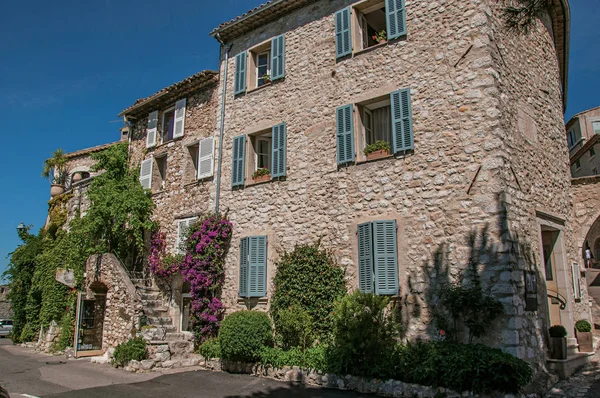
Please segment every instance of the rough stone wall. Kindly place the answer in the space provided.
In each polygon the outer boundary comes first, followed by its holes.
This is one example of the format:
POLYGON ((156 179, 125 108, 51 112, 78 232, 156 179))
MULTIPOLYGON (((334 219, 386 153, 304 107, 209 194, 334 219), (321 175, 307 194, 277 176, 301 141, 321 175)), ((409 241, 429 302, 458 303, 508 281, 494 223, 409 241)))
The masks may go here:
POLYGON ((132 331, 140 329, 139 319, 142 314, 141 300, 123 266, 113 254, 92 255, 86 262, 86 275, 84 289, 88 297, 93 296, 95 286, 102 284, 108 289, 106 295, 106 303, 103 330, 102 347, 105 351, 110 347, 115 347, 132 337, 132 331))
MULTIPOLYGON (((168 249, 174 249, 177 236, 177 219, 192 217, 207 212, 209 208, 209 195, 214 196, 214 189, 213 178, 198 181, 195 177, 194 166, 189 146, 198 143, 200 139, 212 136, 218 132, 216 122, 218 107, 216 88, 209 88, 187 96, 187 100, 184 137, 159 145, 154 148, 146 149, 147 114, 142 117, 133 125, 133 139, 131 144, 132 164, 139 165, 142 160, 152 156, 157 157, 166 156, 167 167, 165 188, 160 187, 158 169, 155 162, 153 169, 153 199, 156 205, 154 218, 160 225, 161 230, 167 233, 168 249)), ((161 127, 161 117, 159 117, 159 131, 161 127)))
MULTIPOLYGON (((577 168, 577 165, 575 163, 571 164, 571 171, 573 178, 577 178, 581 177, 597 175, 600 168, 600 157, 595 154, 590 153, 590 150, 588 150, 579 156, 577 160, 579 160, 580 164, 580 168, 577 168)), ((596 144, 591 147, 596 151, 600 151, 600 147, 596 144)))
POLYGON ((503 203, 507 210, 507 220, 503 231, 509 262, 513 264, 514 272, 501 278, 502 284, 496 284, 495 288, 515 293, 514 297, 506 296, 507 309, 512 316, 503 335, 503 343, 519 356, 543 364, 548 317, 545 295, 543 263, 540 245, 540 212, 562 224, 565 253, 564 258, 569 271, 566 275, 569 304, 572 309, 571 316, 590 311, 584 285, 584 299, 574 302, 570 268, 573 262, 582 263, 574 241, 572 215, 573 203, 569 193, 571 187, 568 150, 564 140, 564 128, 560 76, 551 31, 539 20, 528 36, 507 32, 502 15, 502 3, 490 2, 485 15, 489 25, 489 46, 492 57, 490 71, 497 81, 497 87, 490 93, 498 105, 501 122, 497 127, 498 136, 507 156, 501 162, 502 186, 505 196, 503 203), (535 270, 538 274, 538 312, 524 312, 524 288, 522 269, 535 270))
MULTIPOLYGON (((400 300, 405 309, 409 338, 438 334, 429 323, 427 308, 433 305, 427 295, 437 283, 435 266, 447 268, 452 279, 467 265, 472 255, 496 251, 491 245, 473 249, 469 243, 470 236, 485 231, 491 241, 498 240, 503 210, 501 204, 503 159, 506 155, 502 142, 497 75, 491 54, 487 9, 485 2, 435 2, 416 0, 407 4, 407 37, 338 61, 335 57, 334 12, 353 2, 337 0, 317 2, 234 41, 229 66, 226 109, 221 207, 228 210, 234 226, 233 243, 227 259, 224 302, 230 312, 248 304, 237 297, 240 237, 261 234, 268 234, 268 296, 272 294, 275 263, 281 250, 292 250, 294 245, 321 240, 323 246, 332 249, 340 265, 346 268, 349 289, 356 289, 358 284, 356 228, 358 223, 376 219, 395 219, 398 223, 400 300), (410 86, 415 136, 415 151, 408 156, 352 165, 338 170, 336 159, 335 108, 374 98, 410 86), (247 172, 245 189, 231 190, 231 153, 233 136, 257 132, 282 122, 287 122, 287 179, 253 186, 247 172), (283 32, 286 38, 286 80, 233 98, 234 55, 283 32)), ((263 311, 268 308, 268 298, 249 304, 263 311)), ((496 332, 490 344, 503 346, 503 336, 496 332)), ((503 272, 497 267, 493 272, 498 278, 503 272)))
MULTIPOLYGON (((572 181, 571 192, 574 204, 574 218, 573 220, 576 255, 583 262, 586 240, 587 236, 590 246, 593 250, 595 241, 594 237, 588 237, 589 230, 595 227, 597 221, 600 216, 600 176, 593 176, 574 179, 572 181)), ((600 258, 596 258, 597 262, 600 258)))
POLYGON ((13 314, 10 302, 8 296, 10 291, 8 286, 4 285, 0 285, 0 319, 12 319, 13 314))

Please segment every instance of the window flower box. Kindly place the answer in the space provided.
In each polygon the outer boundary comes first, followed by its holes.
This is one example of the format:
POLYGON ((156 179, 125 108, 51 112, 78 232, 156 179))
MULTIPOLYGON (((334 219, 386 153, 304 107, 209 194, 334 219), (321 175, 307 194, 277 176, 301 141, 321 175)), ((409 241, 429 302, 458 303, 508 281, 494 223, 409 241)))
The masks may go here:
POLYGON ((387 141, 379 140, 374 143, 367 145, 363 152, 366 156, 368 161, 373 160, 384 158, 389 156, 390 152, 390 145, 387 141))
POLYGON ((389 150, 385 149, 381 149, 383 150, 378 150, 367 154, 367 159, 368 161, 375 160, 387 157, 389 156, 389 150))
POLYGON ((252 178, 253 182, 256 183, 268 182, 271 178, 270 170, 265 168, 259 168, 253 173, 252 178))

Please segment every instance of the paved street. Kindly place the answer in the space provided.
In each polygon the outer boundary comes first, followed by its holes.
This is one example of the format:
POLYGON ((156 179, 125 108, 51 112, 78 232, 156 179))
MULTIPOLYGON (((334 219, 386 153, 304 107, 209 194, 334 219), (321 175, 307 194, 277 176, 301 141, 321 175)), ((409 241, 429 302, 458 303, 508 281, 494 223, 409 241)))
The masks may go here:
POLYGON ((0 339, 0 384, 8 390, 12 398, 31 397, 57 397, 66 398, 125 397, 129 398, 144 397, 161 397, 244 398, 279 397, 302 398, 351 398, 366 397, 368 395, 341 391, 294 386, 271 380, 242 375, 204 371, 185 372, 166 374, 156 372, 140 374, 135 374, 115 369, 107 365, 92 364, 86 360, 66 360, 62 357, 55 357, 33 353, 21 347, 13 346, 9 339, 0 339))

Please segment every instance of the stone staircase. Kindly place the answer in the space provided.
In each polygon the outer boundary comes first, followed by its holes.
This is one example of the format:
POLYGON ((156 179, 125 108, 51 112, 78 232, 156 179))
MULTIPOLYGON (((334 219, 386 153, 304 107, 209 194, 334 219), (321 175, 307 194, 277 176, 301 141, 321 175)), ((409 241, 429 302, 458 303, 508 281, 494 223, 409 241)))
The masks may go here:
POLYGON ((141 299, 144 314, 147 319, 147 325, 142 328, 141 336, 146 340, 149 355, 149 359, 139 362, 133 360, 129 370, 149 370, 153 368, 174 368, 196 366, 201 362, 202 357, 194 353, 194 346, 193 335, 188 332, 177 332, 178 328, 169 313, 169 308, 165 303, 158 288, 151 286, 147 283, 135 283, 136 289, 141 299))

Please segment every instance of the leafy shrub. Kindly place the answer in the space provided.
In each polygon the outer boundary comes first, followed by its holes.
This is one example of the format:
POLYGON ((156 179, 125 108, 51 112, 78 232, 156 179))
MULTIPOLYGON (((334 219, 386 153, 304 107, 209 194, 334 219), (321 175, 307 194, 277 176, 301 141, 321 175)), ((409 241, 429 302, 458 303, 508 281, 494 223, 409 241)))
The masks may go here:
POLYGON ((390 144, 386 141, 381 140, 377 140, 375 143, 367 145, 363 151, 366 156, 370 153, 380 150, 390 150, 390 144))
POLYGON ((287 349, 294 347, 299 347, 304 350, 308 347, 312 345, 313 339, 312 320, 308 312, 303 310, 297 303, 288 309, 282 309, 277 314, 278 322, 276 332, 276 341, 282 348, 287 349))
POLYGON ((566 328, 562 325, 554 325, 549 328, 549 331, 550 337, 559 338, 566 337, 568 333, 567 332, 566 328))
POLYGON ((270 170, 266 168, 259 168, 253 173, 252 178, 255 179, 262 176, 269 175, 270 175, 270 170))
POLYGON ((500 350, 477 344, 461 344, 446 342, 419 342, 398 347, 389 365, 393 373, 386 375, 409 383, 449 388, 459 392, 466 391, 472 391, 476 393, 488 393, 494 391, 500 391, 506 393, 515 393, 532 380, 532 370, 528 363, 500 350))
POLYGON ((395 343, 395 327, 392 315, 386 311, 389 301, 387 297, 361 293, 360 291, 356 291, 351 295, 344 296, 336 305, 334 316, 334 354, 335 358, 330 358, 337 366, 336 373, 347 374, 353 374, 358 376, 377 377, 387 370, 386 359, 395 343))
POLYGON ((268 365, 279 369, 285 366, 298 366, 304 369, 312 369, 327 372, 329 368, 328 361, 328 347, 324 345, 320 345, 303 351, 296 347, 289 350, 283 350, 279 348, 266 347, 261 350, 260 355, 260 363, 263 365, 268 365))
POLYGON ((279 313, 283 310, 298 305, 307 311, 313 321, 315 337, 323 340, 330 335, 332 328, 332 314, 335 300, 346 293, 346 288, 344 278, 344 270, 335 264, 332 256, 325 250, 319 249, 319 242, 311 245, 296 246, 293 251, 284 253, 276 265, 277 270, 273 282, 275 288, 271 304, 271 314, 277 331, 281 328, 279 313))
POLYGON ((124 343, 120 344, 115 348, 114 355, 112 362, 116 366, 125 366, 129 361, 134 360, 139 361, 143 360, 147 358, 146 343, 144 339, 140 337, 136 337, 131 339, 124 343))
POLYGON ((591 332, 592 328, 591 324, 586 320, 580 320, 575 323, 575 327, 578 332, 591 332))
POLYGON ((233 313, 229 315, 222 321, 219 333, 219 339, 222 358, 228 360, 251 362, 257 361, 260 357, 260 352, 263 347, 267 347, 273 345, 271 320, 266 313, 245 310, 233 313))
POLYGON ((221 356, 221 352, 219 340, 215 338, 211 338, 203 342, 198 349, 198 353, 207 359, 220 358, 221 356))

